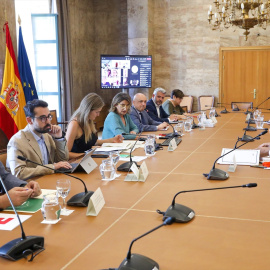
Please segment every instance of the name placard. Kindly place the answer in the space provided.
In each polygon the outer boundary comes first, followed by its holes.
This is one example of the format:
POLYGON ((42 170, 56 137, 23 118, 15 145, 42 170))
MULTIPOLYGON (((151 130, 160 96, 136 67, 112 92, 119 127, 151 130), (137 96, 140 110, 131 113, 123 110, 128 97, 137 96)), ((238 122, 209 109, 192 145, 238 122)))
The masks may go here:
POLYGON ((98 214, 105 204, 105 201, 102 193, 100 188, 98 188, 90 198, 88 205, 87 212, 86 211, 86 216, 97 216, 98 214))
POLYGON ((145 162, 143 162, 140 167, 138 170, 138 168, 133 162, 133 164, 130 169, 134 173, 132 174, 128 174, 125 179, 125 181, 136 181, 145 182, 146 178, 147 179, 149 172, 147 166, 145 162))
POLYGON ((89 156, 87 158, 80 163, 80 166, 84 169, 87 174, 88 174, 92 171, 97 167, 97 163, 89 156))
POLYGON ((177 147, 176 141, 174 137, 170 142, 168 147, 168 151, 174 151, 177 147))

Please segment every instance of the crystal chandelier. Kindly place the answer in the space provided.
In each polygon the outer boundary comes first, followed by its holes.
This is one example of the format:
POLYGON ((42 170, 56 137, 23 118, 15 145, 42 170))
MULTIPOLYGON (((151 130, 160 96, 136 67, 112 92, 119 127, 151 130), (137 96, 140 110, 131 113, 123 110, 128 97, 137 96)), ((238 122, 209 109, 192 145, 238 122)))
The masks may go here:
POLYGON ((224 0, 214 0, 215 10, 213 13, 211 4, 208 13, 208 20, 212 30, 219 30, 221 31, 230 27, 231 26, 238 27, 244 30, 245 40, 247 40, 250 32, 249 30, 255 26, 261 27, 266 30, 269 20, 270 4, 270 0, 265 3, 261 0, 224 0))

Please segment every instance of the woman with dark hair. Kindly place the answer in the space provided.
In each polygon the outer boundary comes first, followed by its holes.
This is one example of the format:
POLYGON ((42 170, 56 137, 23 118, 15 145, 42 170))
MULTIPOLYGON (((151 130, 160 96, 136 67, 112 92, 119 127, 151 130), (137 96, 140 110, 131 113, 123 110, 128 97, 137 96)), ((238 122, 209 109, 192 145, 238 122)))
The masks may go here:
POLYGON ((178 116, 178 118, 183 118, 179 115, 182 115, 186 112, 181 108, 180 103, 182 102, 184 95, 182 91, 178 89, 174 89, 171 93, 171 98, 166 100, 162 105, 163 108, 166 113, 170 115, 173 114, 177 114, 178 116))
POLYGON ((79 107, 73 114, 69 123, 66 134, 67 144, 70 159, 75 158, 79 156, 86 151, 90 149, 95 145, 101 145, 102 143, 109 142, 113 143, 116 142, 122 142, 123 138, 121 135, 109 137, 107 140, 98 140, 97 133, 94 123, 95 118, 99 115, 101 110, 104 105, 102 98, 98 95, 94 93, 90 93, 82 100, 79 107))
POLYGON ((102 138, 105 139, 124 133, 130 133, 130 135, 124 135, 122 136, 126 139, 135 139, 137 132, 138 134, 138 129, 131 119, 129 113, 131 105, 131 99, 129 95, 121 92, 116 95, 113 99, 111 105, 110 112, 106 118, 105 120, 104 127, 102 135, 102 138))

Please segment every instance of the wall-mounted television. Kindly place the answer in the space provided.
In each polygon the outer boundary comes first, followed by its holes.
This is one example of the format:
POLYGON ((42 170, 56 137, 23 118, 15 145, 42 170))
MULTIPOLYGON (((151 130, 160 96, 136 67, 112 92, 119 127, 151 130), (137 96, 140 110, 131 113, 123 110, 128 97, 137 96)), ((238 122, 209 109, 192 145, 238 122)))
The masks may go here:
POLYGON ((102 89, 121 88, 148 88, 152 87, 152 56, 148 55, 101 55, 100 59, 101 67, 101 81, 100 86, 102 89))

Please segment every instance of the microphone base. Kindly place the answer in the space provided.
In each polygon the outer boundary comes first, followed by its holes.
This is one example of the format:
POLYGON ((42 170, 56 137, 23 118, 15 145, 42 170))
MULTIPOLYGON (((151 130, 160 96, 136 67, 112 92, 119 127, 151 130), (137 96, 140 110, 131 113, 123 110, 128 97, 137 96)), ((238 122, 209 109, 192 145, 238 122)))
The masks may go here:
POLYGON ((254 141, 253 137, 252 137, 248 135, 243 135, 243 137, 239 140, 242 141, 246 142, 250 142, 254 141))
POLYGON ((88 206, 88 203, 90 198, 93 194, 95 192, 89 191, 87 193, 83 192, 75 195, 67 201, 67 205, 69 206, 84 207, 88 206))
POLYGON ((145 256, 138 254, 131 254, 131 255, 130 259, 125 258, 117 270, 148 270, 159 269, 159 267, 158 263, 151 259, 145 256))
POLYGON ((210 173, 207 175, 203 175, 206 176, 208 180, 222 180, 220 181, 227 180, 229 178, 229 174, 226 172, 222 170, 215 168, 216 169, 211 169, 210 173))
POLYGON ((129 172, 130 170, 130 168, 133 164, 134 162, 136 166, 139 167, 139 166, 136 162, 132 161, 133 162, 126 162, 120 165, 117 169, 117 171, 129 172))
POLYGON ((4 245, 0 248, 0 257, 14 261, 16 261, 32 253, 30 253, 30 251, 34 252, 44 247, 44 237, 38 236, 27 236, 26 239, 18 238, 11 241, 4 245))
POLYGON ((195 212, 191 209, 190 208, 180 204, 176 204, 175 202, 175 205, 170 205, 168 209, 166 211, 164 215, 164 217, 171 217, 175 218, 175 222, 180 223, 186 223, 192 220, 195 216, 195 212))
POLYGON ((247 127, 242 130, 251 131, 257 131, 257 128, 253 127, 249 126, 251 127, 247 127))
POLYGON ((228 111, 225 109, 219 112, 222 114, 225 114, 230 112, 228 111))
POLYGON ((199 125, 195 124, 193 124, 192 127, 192 129, 195 129, 201 127, 199 125))
POLYGON ((233 109, 231 110, 233 111, 240 111, 239 108, 235 108, 233 109))
POLYGON ((251 124, 255 124, 256 123, 255 120, 251 120, 251 118, 249 121, 245 121, 245 123, 246 123, 249 124, 247 123, 251 124))

